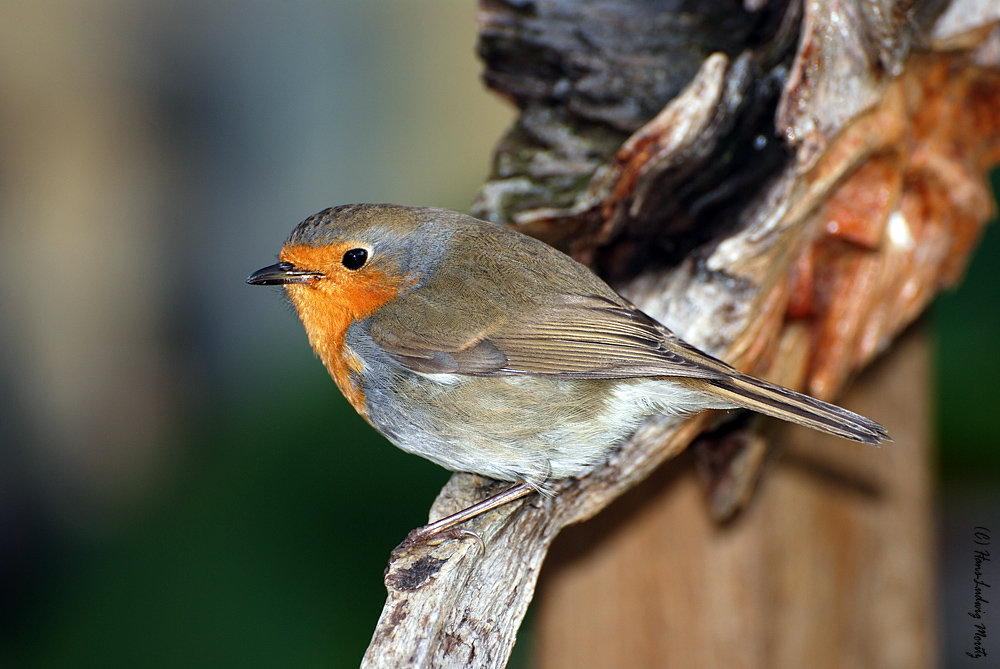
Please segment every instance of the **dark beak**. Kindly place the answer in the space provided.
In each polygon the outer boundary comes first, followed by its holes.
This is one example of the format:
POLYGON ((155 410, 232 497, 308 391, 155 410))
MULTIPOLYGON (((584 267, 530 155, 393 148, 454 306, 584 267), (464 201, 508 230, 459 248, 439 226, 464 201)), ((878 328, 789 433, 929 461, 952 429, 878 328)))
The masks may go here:
POLYGON ((324 276, 321 272, 301 270, 295 267, 292 263, 286 262, 279 263, 260 269, 249 276, 246 282, 253 285, 273 285, 302 284, 309 283, 324 276))

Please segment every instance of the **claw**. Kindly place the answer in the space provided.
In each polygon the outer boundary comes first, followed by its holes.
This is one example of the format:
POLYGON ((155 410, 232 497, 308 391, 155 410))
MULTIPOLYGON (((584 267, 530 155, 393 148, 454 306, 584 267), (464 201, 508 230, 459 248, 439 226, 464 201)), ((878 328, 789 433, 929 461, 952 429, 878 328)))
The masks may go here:
POLYGON ((532 487, 524 483, 520 483, 452 515, 411 531, 404 540, 392 552, 392 559, 399 558, 418 545, 425 544, 432 546, 440 545, 446 540, 470 536, 478 541, 485 556, 486 550, 485 543, 480 535, 470 530, 456 528, 457 525, 498 507, 524 497, 535 491, 532 487))

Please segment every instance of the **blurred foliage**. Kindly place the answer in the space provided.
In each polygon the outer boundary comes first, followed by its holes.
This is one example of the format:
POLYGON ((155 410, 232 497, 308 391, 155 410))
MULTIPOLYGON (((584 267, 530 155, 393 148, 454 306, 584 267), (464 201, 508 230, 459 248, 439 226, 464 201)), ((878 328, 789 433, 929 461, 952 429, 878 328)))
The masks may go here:
POLYGON ((368 427, 341 397, 321 366, 302 347, 301 364, 290 366, 287 377, 269 380, 235 406, 215 407, 184 430, 191 458, 180 484, 109 537, 88 546, 64 547, 0 658, 1 666, 52 667, 305 667, 358 666, 385 598, 381 575, 390 550, 413 527, 426 522, 426 510, 449 474, 428 462, 397 450, 368 427))
MULTIPOLYGON (((998 384, 1000 379, 1000 231, 995 220, 986 230, 962 284, 955 290, 942 295, 933 306, 931 316, 936 343, 936 385, 937 433, 941 477, 948 479, 994 479, 1000 475, 1000 415, 998 384)), ((1000 192, 1000 169, 991 174, 994 194, 1000 192)))

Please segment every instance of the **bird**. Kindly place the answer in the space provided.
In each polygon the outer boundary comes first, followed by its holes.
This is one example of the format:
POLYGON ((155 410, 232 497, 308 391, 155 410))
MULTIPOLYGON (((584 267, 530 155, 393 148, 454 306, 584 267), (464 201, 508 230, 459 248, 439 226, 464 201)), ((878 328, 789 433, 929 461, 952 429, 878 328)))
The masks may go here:
POLYGON ((687 415, 707 409, 747 409, 873 446, 891 440, 882 425, 853 412, 745 374, 689 344, 613 290, 590 269, 555 248, 512 229, 449 210, 381 204, 349 204, 325 209, 296 225, 280 250, 279 262, 250 274, 247 284, 283 286, 302 323, 311 346, 351 406, 393 445, 455 471, 470 472, 515 484, 500 493, 411 533, 411 538, 427 538, 449 530, 475 516, 536 491, 546 493, 552 481, 582 476, 605 459, 649 417, 662 414, 687 415))

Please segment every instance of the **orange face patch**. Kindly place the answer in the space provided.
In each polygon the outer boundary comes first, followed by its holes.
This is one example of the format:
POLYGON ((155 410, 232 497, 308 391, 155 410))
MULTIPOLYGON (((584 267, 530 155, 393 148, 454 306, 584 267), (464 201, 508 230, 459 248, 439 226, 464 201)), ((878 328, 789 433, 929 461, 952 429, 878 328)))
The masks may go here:
POLYGON ((365 245, 347 242, 328 246, 286 245, 279 256, 281 261, 293 263, 298 269, 322 272, 324 276, 305 284, 290 284, 285 286, 304 326, 311 345, 324 364, 344 395, 359 414, 367 418, 364 402, 364 394, 357 377, 364 365, 354 353, 345 348, 345 334, 351 324, 368 317, 377 309, 395 298, 404 282, 401 276, 388 274, 383 270, 367 265, 352 271, 343 266, 342 259, 347 251, 365 245))

